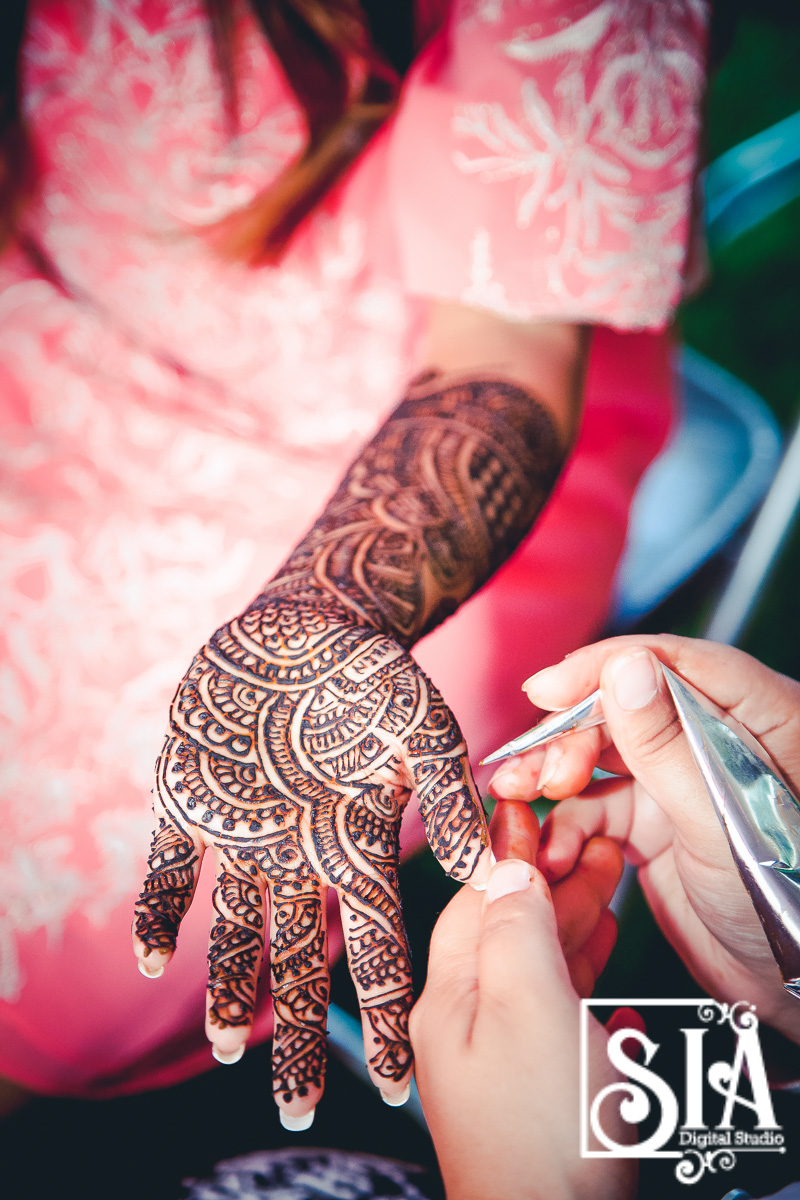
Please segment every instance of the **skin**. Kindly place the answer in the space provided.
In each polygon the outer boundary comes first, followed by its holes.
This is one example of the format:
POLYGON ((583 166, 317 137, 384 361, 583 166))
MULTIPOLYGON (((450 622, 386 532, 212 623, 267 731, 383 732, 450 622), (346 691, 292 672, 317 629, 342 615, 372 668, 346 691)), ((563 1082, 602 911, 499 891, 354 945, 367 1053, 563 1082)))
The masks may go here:
MULTIPOLYGON (((410 1027, 417 1064, 417 1081, 449 1200, 624 1200, 633 1193, 636 1166, 632 1161, 581 1159, 578 1146, 579 1076, 579 990, 589 993, 613 946, 614 922, 606 907, 621 873, 622 855, 608 839, 591 839, 583 848, 571 873, 551 888, 533 865, 539 831, 526 804, 499 802, 492 823, 492 843, 498 857, 515 854, 494 866, 485 895, 464 888, 445 909, 433 933, 426 989, 412 1013, 410 1027)), ((612 1079, 605 1054, 606 1030, 591 1018, 589 1032, 592 1078, 601 1084, 612 1079)))
POLYGON ((797 793, 800 789, 800 684, 774 672, 738 650, 697 640, 665 636, 635 636, 604 641, 579 651, 526 682, 525 688, 534 705, 547 709, 567 707, 600 686, 607 726, 566 738, 542 755, 528 756, 497 772, 490 786, 495 795, 537 794, 535 780, 544 775, 544 794, 561 802, 546 821, 539 864, 551 882, 568 874, 586 838, 601 834, 613 838, 632 862, 638 865, 640 882, 659 925, 698 982, 713 996, 731 1003, 745 999, 757 1006, 760 1020, 800 1043, 800 1005, 784 988, 767 940, 736 868, 671 701, 659 664, 663 661, 747 727, 765 747, 797 793), (620 779, 587 788, 594 763, 621 775, 620 779))
POLYGON ((574 431, 587 339, 572 326, 519 327, 452 306, 434 306, 429 323, 425 366, 392 416, 358 456, 313 528, 246 611, 216 632, 196 657, 176 694, 157 771, 155 832, 148 873, 136 912, 133 944, 143 972, 157 978, 174 951, 179 924, 192 899, 204 851, 212 850, 217 874, 211 935, 206 1030, 217 1054, 232 1059, 250 1036, 259 968, 269 930, 272 995, 275 1009, 274 1090, 280 1109, 294 1119, 312 1111, 323 1091, 328 982, 325 918, 327 888, 339 895, 350 967, 361 1006, 368 1067, 376 1084, 388 1099, 402 1096, 414 1067, 406 1023, 412 1002, 411 978, 397 883, 399 826, 410 792, 416 790, 432 850, 451 876, 481 885, 490 869, 485 822, 457 721, 407 650, 472 594, 515 549, 549 495, 574 431))

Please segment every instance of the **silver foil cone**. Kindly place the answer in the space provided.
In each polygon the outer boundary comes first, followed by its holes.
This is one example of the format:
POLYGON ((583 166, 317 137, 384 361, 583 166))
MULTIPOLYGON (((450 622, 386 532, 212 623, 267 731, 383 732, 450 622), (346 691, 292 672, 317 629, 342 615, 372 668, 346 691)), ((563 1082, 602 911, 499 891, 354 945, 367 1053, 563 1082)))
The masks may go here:
POLYGON ((800 999, 800 804, 766 751, 744 727, 667 667, 662 668, 694 757, 728 839, 735 862, 760 919, 787 989, 800 999))

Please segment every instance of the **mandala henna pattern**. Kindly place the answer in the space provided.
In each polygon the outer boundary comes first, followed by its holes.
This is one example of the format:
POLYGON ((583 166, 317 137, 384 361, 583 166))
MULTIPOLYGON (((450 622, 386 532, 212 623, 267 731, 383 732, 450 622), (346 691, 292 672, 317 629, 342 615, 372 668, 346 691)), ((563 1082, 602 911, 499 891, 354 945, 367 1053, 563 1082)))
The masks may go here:
POLYGON ((178 924, 191 899, 203 846, 217 848, 218 871, 209 957, 209 1023, 217 1028, 250 1025, 269 903, 271 989, 275 1008, 274 1090, 283 1104, 318 1094, 323 1086, 328 985, 325 894, 333 886, 339 895, 349 963, 362 1011, 368 1062, 375 1079, 401 1083, 413 1065, 407 1029, 412 997, 410 964, 397 883, 400 819, 411 790, 416 789, 432 849, 449 874, 468 879, 487 840, 483 812, 472 784, 463 739, 451 711, 406 650, 481 585, 525 535, 557 475, 562 455, 550 416, 527 393, 506 381, 471 379, 445 385, 435 376, 417 382, 391 418, 355 462, 315 526, 248 610, 216 632, 196 658, 173 699, 169 732, 157 767, 157 829, 135 930, 147 949, 173 949, 178 924))

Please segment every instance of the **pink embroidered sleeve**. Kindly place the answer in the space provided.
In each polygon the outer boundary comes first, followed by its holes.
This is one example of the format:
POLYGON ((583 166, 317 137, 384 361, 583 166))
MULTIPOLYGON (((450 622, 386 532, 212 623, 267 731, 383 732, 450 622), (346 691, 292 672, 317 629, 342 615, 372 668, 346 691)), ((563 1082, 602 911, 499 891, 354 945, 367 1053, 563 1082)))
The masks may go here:
POLYGON ((453 299, 521 319, 560 319, 604 323, 623 329, 658 328, 668 320, 681 295, 689 229, 704 70, 706 7, 704 0, 604 0, 594 3, 554 0, 461 0, 452 7, 449 23, 429 45, 413 69, 393 134, 390 165, 391 192, 405 281, 412 292, 453 299))

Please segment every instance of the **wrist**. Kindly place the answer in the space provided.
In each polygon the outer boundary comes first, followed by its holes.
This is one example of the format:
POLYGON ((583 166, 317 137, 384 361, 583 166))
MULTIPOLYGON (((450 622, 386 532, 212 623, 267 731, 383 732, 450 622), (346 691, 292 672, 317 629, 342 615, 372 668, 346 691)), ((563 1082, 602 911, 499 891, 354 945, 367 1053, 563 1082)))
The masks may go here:
POLYGON ((248 608, 253 609, 262 609, 270 603, 279 603, 285 607, 302 607, 309 611, 317 611, 324 616, 327 622, 349 626, 356 625, 395 637, 393 630, 382 621, 380 612, 371 612, 366 605, 360 604, 353 597, 355 589, 340 589, 329 580, 319 580, 312 571, 292 570, 288 563, 264 588, 248 608))

